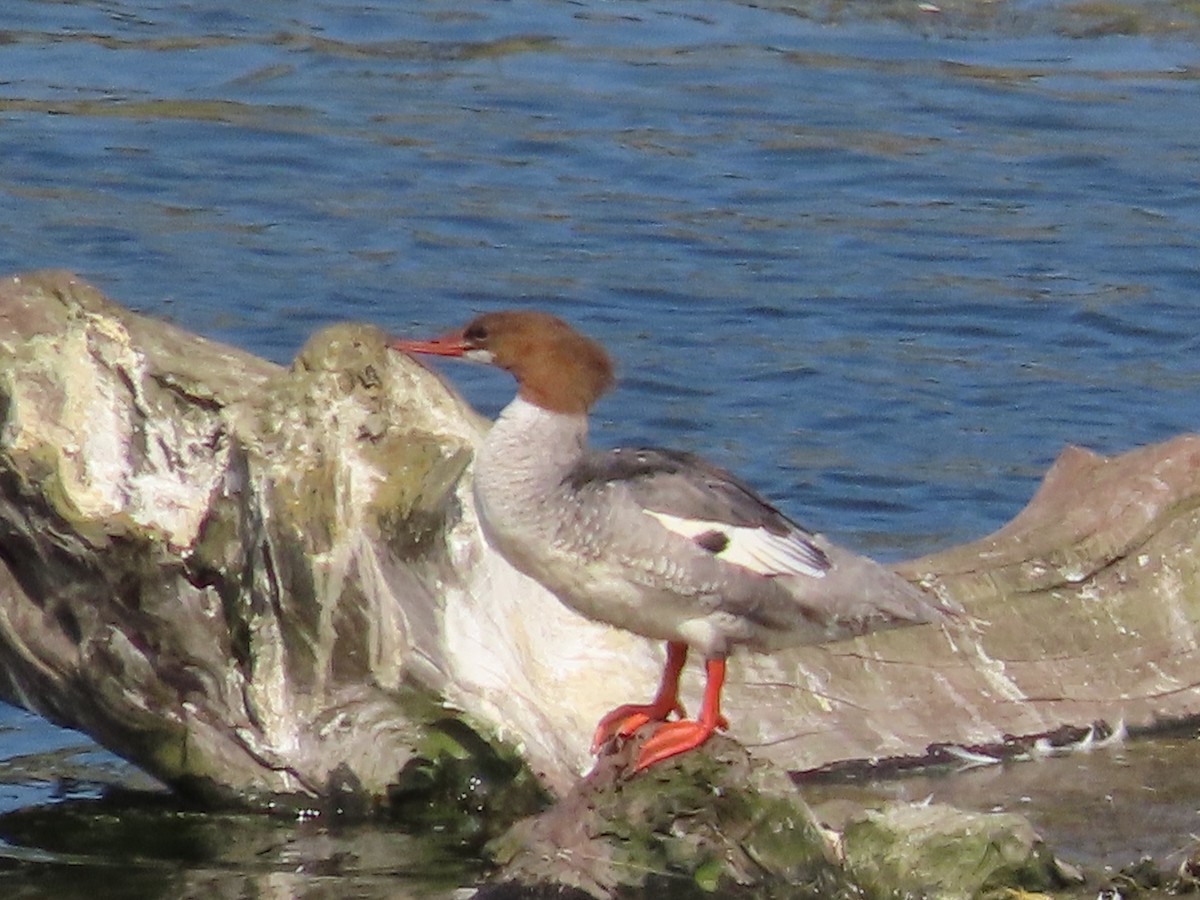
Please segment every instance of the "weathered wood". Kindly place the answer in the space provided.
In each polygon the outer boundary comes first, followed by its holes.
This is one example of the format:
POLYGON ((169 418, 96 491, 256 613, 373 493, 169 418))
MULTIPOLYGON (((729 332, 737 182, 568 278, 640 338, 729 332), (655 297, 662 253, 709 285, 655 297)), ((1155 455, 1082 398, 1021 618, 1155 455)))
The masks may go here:
POLYGON ((456 480, 469 459, 476 426, 444 392, 427 401, 412 385, 429 377, 412 367, 375 367, 389 358, 378 331, 348 326, 324 332, 288 370, 115 307, 69 274, 41 273, 0 282, 0 391, 4 412, 0 465, 0 690, 7 699, 81 730, 173 786, 253 803, 354 793, 380 796, 418 745, 421 731, 406 709, 406 677, 415 673, 435 693, 446 685, 436 619, 444 599, 435 590, 440 571, 453 568, 449 543, 458 540, 456 480))
MULTIPOLYGON (((328 774, 344 764, 368 793, 379 793, 411 743, 394 693, 411 678, 517 744, 551 785, 561 790, 587 765, 586 744, 594 720, 612 705, 647 694, 655 681, 660 647, 584 621, 499 561, 480 538, 464 485, 473 443, 484 426, 434 375, 392 352, 375 329, 346 325, 317 334, 289 370, 118 308, 69 275, 41 273, 0 283, 0 385, 5 411, 0 467, 4 600, 0 608, 0 661, 5 697, 84 730, 168 781, 202 774, 239 791, 323 794, 328 774)), ((1102 719, 1140 727, 1200 713, 1197 671, 1197 533, 1200 439, 1186 436, 1108 460, 1072 447, 1064 452, 1025 511, 988 539, 905 564, 902 573, 965 604, 983 622, 976 631, 952 634, 923 626, 837 644, 734 660, 726 692, 733 736, 759 756, 795 771, 847 760, 921 756, 935 743, 986 744, 1102 719)), ((700 678, 685 682, 695 705, 700 678)))
MULTIPOLYGON (((87 733, 172 786, 242 803, 384 798, 401 770, 431 753, 429 723, 450 708, 484 734, 515 746, 546 787, 566 796, 590 762, 586 750, 592 725, 609 707, 648 695, 656 681, 661 647, 581 619, 497 557, 481 538, 468 492, 472 448, 486 426, 434 374, 387 348, 385 336, 369 326, 339 326, 317 333, 288 369, 121 309, 67 273, 36 273, 0 280, 0 696, 87 733)), ((1196 654, 1200 438, 1186 436, 1108 460, 1072 447, 1062 455, 1025 511, 990 538, 902 565, 904 575, 965 604, 979 625, 953 633, 922 627, 732 662, 725 694, 731 733, 756 759, 797 773, 847 761, 926 757, 941 744, 984 745, 1101 720, 1140 728, 1200 714, 1196 654)), ((690 677, 684 699, 696 706, 700 677, 690 677)))
POLYGON ((743 671, 742 692, 731 704, 779 709, 780 715, 736 722, 736 736, 795 770, 821 767, 840 757, 872 759, 923 755, 930 744, 999 745, 1009 736, 1033 735, 1103 721, 1110 727, 1144 728, 1200 715, 1200 660, 1196 636, 1200 607, 1197 552, 1200 517, 1200 438, 1187 435, 1108 459, 1073 446, 1064 451, 1025 510, 993 536, 898 566, 904 576, 964 604, 980 621, 973 633, 938 636, 925 628, 752 661, 743 671))

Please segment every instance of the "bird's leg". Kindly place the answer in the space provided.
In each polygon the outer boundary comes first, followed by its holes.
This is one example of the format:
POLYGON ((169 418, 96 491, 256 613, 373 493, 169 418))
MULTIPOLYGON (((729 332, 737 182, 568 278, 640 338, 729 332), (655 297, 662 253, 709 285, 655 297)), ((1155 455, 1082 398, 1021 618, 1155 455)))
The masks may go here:
POLYGON ((725 675, 726 659, 722 656, 706 660, 707 679, 700 712, 696 720, 684 720, 662 723, 641 748, 633 771, 641 771, 659 762, 697 747, 704 743, 717 728, 725 728, 727 724, 719 709, 720 695, 725 675))
POLYGON ((677 712, 682 716, 685 712, 678 698, 678 688, 680 675, 686 661, 688 649, 686 644, 679 642, 669 642, 667 646, 667 658, 659 688, 650 704, 625 704, 611 711, 601 719, 595 730, 591 750, 594 755, 615 735, 626 739, 649 721, 665 721, 671 713, 677 712))

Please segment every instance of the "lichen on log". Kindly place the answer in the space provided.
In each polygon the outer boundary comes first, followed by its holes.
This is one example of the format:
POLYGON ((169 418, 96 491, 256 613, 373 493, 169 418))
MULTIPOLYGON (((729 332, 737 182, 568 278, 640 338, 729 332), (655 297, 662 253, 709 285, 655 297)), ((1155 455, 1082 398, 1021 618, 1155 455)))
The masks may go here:
POLYGON ((416 402, 412 387, 387 380, 426 377, 416 369, 375 367, 387 355, 379 331, 354 325, 325 330, 288 370, 123 310, 68 274, 53 273, 7 279, 0 287, 0 396, 5 410, 0 460, 0 545, 5 563, 0 622, 0 691, 8 699, 83 731, 178 789, 245 802, 326 797, 344 791, 380 796, 413 751, 421 730, 406 712, 405 696, 414 682, 436 691, 439 677, 435 620, 442 600, 432 588, 439 572, 454 568, 446 548, 460 519, 454 485, 470 457, 474 428, 455 408, 456 436, 445 426, 438 444, 428 439, 429 420, 450 419, 445 404, 416 402))

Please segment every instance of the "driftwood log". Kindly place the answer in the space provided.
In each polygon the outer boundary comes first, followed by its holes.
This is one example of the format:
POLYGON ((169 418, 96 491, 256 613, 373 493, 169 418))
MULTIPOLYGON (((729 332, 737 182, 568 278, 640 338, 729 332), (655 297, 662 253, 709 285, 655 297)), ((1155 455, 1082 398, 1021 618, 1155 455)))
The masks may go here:
MULTIPOLYGON (((386 336, 369 325, 339 325, 316 334, 286 369, 123 309, 69 274, 43 272, 3 278, 0 289, 0 697, 83 732, 182 792, 250 805, 352 798, 367 804, 385 802, 401 771, 429 754, 430 734, 451 718, 514 750, 550 793, 567 797, 587 768, 589 731, 603 711, 650 691, 661 663, 659 646, 585 621, 506 565, 482 541, 467 490, 474 443, 487 426, 436 375, 386 347, 386 336)), ((936 758, 945 746, 1003 750, 1019 739, 1097 723, 1146 728, 1200 714, 1197 574, 1200 438, 1185 436, 1109 459, 1072 447, 1062 454, 1025 511, 990 538, 901 565, 904 576, 963 603, 980 622, 956 634, 925 626, 733 662, 727 686, 731 736, 757 762, 795 773, 854 763, 936 758)))

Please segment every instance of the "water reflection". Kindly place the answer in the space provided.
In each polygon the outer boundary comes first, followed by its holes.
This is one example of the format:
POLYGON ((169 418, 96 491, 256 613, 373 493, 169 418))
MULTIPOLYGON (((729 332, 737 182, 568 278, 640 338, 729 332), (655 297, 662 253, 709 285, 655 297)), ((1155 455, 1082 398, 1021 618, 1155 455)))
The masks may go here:
POLYGON ((264 897, 287 898, 357 897, 374 899, 445 895, 475 877, 470 861, 428 839, 419 840, 382 824, 342 824, 326 821, 291 821, 264 816, 189 811, 168 795, 110 791, 99 799, 71 801, 0 814, 0 888, 6 897, 95 897, 98 883, 114 887, 101 889, 104 896, 225 898, 264 897))
POLYGON ((1101 749, 1048 756, 1034 760, 964 768, 960 771, 939 770, 892 780, 859 785, 843 783, 805 785, 804 796, 832 821, 860 807, 894 799, 916 802, 927 800, 978 811, 1015 812, 1026 816, 1060 857, 1094 874, 1115 871, 1148 856, 1172 872, 1195 845, 1200 816, 1195 789, 1190 776, 1197 753, 1195 732, 1187 731, 1148 739, 1131 740, 1101 749))

